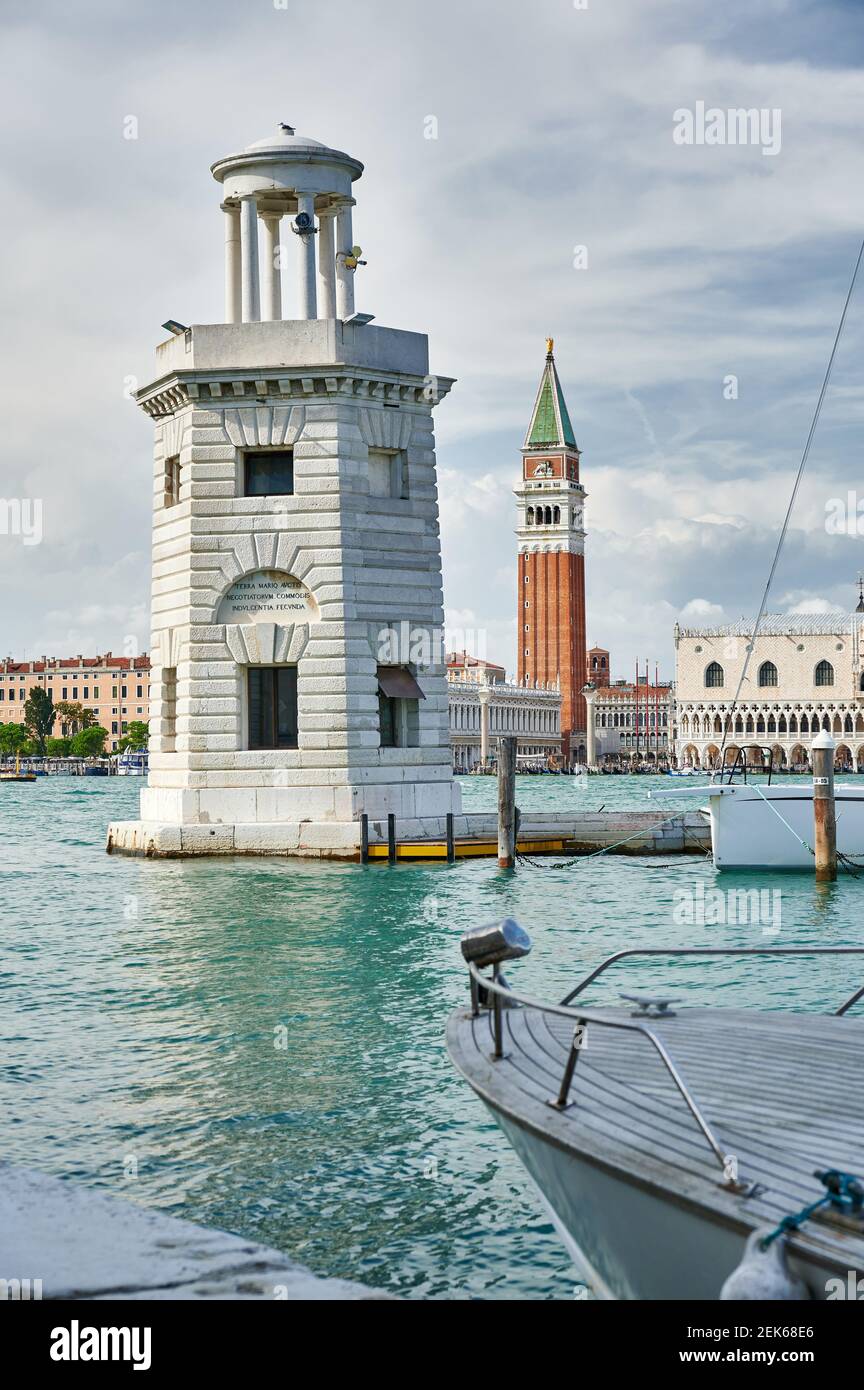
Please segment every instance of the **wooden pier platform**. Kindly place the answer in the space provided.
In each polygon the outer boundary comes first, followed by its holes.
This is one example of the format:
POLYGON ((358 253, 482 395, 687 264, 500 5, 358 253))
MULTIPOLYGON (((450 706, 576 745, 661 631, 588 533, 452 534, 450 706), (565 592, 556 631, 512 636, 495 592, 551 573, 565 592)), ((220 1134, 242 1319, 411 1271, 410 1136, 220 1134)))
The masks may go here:
MULTIPOLYGON (((709 853, 711 848, 710 828, 699 812, 690 812, 670 818, 658 812, 602 812, 522 814, 516 854, 532 857, 571 855, 584 856, 602 850, 616 854, 638 856, 683 853, 709 853)), ((469 834, 458 834, 454 844, 454 858, 498 857, 497 825, 495 815, 474 815, 456 817, 456 826, 469 821, 469 834)), ((429 838, 400 834, 397 826, 396 859, 400 861, 447 859, 447 839, 435 836, 429 838)), ((376 824, 374 838, 370 833, 369 862, 388 862, 387 827, 376 824)))

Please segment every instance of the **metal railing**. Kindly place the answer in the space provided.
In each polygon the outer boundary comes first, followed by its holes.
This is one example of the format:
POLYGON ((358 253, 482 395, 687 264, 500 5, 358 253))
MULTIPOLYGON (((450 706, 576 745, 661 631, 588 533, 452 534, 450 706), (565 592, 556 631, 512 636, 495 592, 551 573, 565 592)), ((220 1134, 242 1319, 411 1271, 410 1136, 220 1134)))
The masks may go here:
MULTIPOLYGON (((570 1003, 607 969, 623 959, 638 956, 808 956, 864 954, 864 947, 837 947, 744 948, 637 948, 620 951, 609 957, 591 972, 557 1005, 545 1003, 513 991, 504 979, 497 964, 492 976, 483 976, 475 962, 468 962, 473 1016, 479 1016, 482 1001, 492 999, 494 1061, 503 1060, 503 1008, 515 1005, 570 1020, 574 1023, 574 1032, 557 1097, 547 1104, 562 1112, 569 1107, 569 1096, 580 1053, 585 1046, 585 1030, 589 1024, 641 1035, 653 1047, 722 1169, 725 1186, 734 1191, 747 1192, 751 1185, 740 1180, 735 1159, 725 1152, 661 1039, 650 1027, 632 1019, 612 1019, 591 1009, 572 1008, 570 1003)), ((836 1011, 835 1017, 844 1016, 864 995, 864 985, 836 1011)))
MULTIPOLYGON (((834 955, 864 955, 864 947, 842 946, 819 947, 705 948, 638 948, 619 951, 608 958, 584 978, 561 1002, 566 1007, 608 968, 623 959, 636 956, 652 957, 657 956, 670 957, 687 956, 704 957, 717 956, 811 956, 834 955)), ((832 1016, 843 1017, 852 1007, 864 997, 863 985, 832 1016)))
POLYGON ((503 1060, 503 1002, 573 1020, 574 1034, 557 1098, 548 1103, 560 1112, 568 1108, 568 1099, 579 1055, 584 1046, 584 1030, 588 1024, 637 1034, 645 1038, 653 1046, 723 1171, 725 1185, 737 1191, 742 1189, 734 1159, 726 1154, 684 1081, 664 1044, 652 1029, 636 1021, 610 1019, 591 1010, 574 1010, 563 1005, 550 1005, 515 992, 503 981, 496 967, 493 977, 483 976, 475 963, 469 963, 468 968, 472 984, 472 1006, 475 1017, 479 1015, 481 991, 493 996, 494 1061, 503 1060))

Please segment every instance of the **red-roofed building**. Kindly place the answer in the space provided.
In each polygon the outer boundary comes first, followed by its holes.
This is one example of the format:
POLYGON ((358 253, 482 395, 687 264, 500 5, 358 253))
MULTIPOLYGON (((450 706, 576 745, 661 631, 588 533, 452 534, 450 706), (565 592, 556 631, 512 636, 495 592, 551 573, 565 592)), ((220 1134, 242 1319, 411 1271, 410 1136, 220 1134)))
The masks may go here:
MULTIPOLYGON (((137 657, 116 657, 110 652, 103 655, 62 659, 44 657, 37 661, 19 662, 8 659, 0 661, 0 723, 23 723, 26 697, 34 687, 46 689, 55 704, 65 701, 80 703, 95 714, 96 723, 108 731, 107 749, 114 750, 131 722, 147 722, 149 713, 150 660, 147 654, 137 657)), ((53 731, 53 737, 64 733, 58 722, 53 731)))
POLYGON ((465 651, 446 654, 447 679, 461 679, 478 682, 498 683, 506 681, 506 669, 494 663, 474 657, 465 651))

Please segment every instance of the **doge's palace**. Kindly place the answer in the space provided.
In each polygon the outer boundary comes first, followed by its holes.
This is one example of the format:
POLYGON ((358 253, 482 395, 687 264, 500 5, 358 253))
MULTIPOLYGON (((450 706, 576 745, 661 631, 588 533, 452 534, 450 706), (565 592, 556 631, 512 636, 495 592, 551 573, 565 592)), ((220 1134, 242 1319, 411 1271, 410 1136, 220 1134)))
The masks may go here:
POLYGON ((726 762, 731 761, 740 749, 748 749, 748 762, 759 761, 758 748, 772 748, 775 766, 790 769, 806 765, 813 736, 826 729, 837 742, 837 767, 864 772, 864 670, 861 646, 864 600, 855 613, 811 616, 766 615, 750 659, 747 677, 733 713, 732 705, 747 655, 753 624, 698 628, 676 626, 676 713, 675 750, 679 764, 710 768, 717 765, 726 730, 726 762))

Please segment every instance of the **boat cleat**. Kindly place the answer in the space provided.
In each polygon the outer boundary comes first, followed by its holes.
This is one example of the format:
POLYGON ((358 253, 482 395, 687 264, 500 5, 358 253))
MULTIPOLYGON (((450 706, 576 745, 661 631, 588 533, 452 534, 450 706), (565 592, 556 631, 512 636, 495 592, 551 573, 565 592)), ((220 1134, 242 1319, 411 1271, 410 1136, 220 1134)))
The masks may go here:
POLYGON ((629 1002, 637 1004, 639 1008, 632 1013, 631 1017, 642 1018, 663 1019, 676 1017, 675 1013, 670 1011, 670 1005, 679 1002, 677 999, 644 995, 640 995, 621 993, 620 997, 629 1002))

